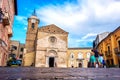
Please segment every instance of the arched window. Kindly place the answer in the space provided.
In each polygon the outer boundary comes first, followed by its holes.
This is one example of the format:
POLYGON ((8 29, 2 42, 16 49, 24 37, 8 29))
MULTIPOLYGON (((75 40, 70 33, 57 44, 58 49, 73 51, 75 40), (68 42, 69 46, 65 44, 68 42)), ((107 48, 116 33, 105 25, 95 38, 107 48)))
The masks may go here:
POLYGON ((74 53, 71 53, 70 58, 70 59, 74 59, 74 53))
POLYGON ((87 54, 87 58, 90 58, 90 54, 91 55, 89 51, 87 54))
POLYGON ((78 59, 83 59, 83 54, 81 53, 78 54, 78 59))
POLYGON ((49 39, 50 44, 51 43, 55 43, 57 40, 58 39, 54 36, 50 36, 49 39))
POLYGON ((110 45, 107 46, 108 52, 109 55, 110 53, 110 45))
POLYGON ((35 24, 33 22, 32 25, 31 25, 34 30, 34 28, 35 24))

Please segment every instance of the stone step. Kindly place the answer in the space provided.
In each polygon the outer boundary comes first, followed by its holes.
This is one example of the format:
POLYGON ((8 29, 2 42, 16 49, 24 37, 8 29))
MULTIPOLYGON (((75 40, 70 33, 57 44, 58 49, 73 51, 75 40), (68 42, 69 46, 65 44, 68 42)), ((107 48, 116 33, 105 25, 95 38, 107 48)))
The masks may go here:
POLYGON ((120 68, 43 68, 27 67, 11 67, 13 68, 7 67, 0 67, 0 80, 120 80, 120 68))

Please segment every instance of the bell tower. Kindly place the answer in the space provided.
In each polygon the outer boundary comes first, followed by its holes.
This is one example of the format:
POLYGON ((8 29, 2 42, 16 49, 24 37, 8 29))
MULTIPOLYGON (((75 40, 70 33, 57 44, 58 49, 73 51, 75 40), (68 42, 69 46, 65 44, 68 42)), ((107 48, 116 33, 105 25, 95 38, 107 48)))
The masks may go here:
POLYGON ((28 25, 26 37, 26 43, 25 47, 26 49, 26 53, 33 52, 35 51, 35 46, 36 42, 35 44, 36 40, 37 32, 38 29, 39 19, 37 18, 35 10, 34 11, 31 17, 28 18, 28 25))

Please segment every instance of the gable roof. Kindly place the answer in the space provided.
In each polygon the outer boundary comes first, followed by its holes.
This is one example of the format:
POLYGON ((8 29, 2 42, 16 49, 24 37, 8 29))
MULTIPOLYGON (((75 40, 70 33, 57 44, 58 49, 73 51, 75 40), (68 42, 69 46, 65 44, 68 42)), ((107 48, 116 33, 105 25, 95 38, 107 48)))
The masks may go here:
POLYGON ((43 26, 38 28, 38 31, 49 33, 58 34, 67 34, 69 33, 65 31, 57 26, 53 24, 45 26, 43 26))

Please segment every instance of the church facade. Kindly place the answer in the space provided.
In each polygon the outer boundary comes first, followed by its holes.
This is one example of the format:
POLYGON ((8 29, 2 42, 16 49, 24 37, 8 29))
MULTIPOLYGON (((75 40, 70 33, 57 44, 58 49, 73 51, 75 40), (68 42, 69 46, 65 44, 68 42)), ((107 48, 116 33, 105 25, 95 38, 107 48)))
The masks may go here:
POLYGON ((38 27, 39 21, 39 20, 36 15, 32 15, 29 19, 28 17, 28 26, 27 31, 26 42, 24 51, 23 60, 23 66, 27 66, 44 67, 87 67, 87 64, 89 60, 88 58, 90 57, 90 52, 91 48, 68 48, 68 32, 65 31, 57 26, 53 24, 41 27, 38 27))

